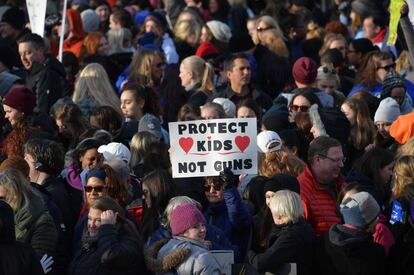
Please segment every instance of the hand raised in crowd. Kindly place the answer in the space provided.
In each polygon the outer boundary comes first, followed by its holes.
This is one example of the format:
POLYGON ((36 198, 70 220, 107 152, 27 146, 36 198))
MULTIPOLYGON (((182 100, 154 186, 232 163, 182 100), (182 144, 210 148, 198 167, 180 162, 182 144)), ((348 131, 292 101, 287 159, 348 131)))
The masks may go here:
POLYGON ((221 171, 219 175, 220 179, 223 183, 224 190, 230 189, 232 187, 237 187, 239 182, 238 177, 234 175, 234 173, 228 168, 226 168, 222 171, 221 171))
POLYGON ((101 225, 106 224, 115 224, 117 219, 118 213, 114 213, 112 210, 109 210, 102 212, 101 217, 101 225))

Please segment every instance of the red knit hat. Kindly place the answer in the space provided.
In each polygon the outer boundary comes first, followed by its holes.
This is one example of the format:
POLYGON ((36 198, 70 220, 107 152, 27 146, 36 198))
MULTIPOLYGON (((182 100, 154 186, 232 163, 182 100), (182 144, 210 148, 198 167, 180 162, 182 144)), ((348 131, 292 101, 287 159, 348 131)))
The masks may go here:
POLYGON ((33 114, 33 110, 36 105, 36 95, 29 89, 25 87, 21 86, 13 88, 4 96, 3 100, 3 104, 15 109, 27 115, 33 114))
POLYGON ((204 41, 206 42, 201 43, 198 48, 195 55, 203 58, 208 57, 214 56, 219 54, 219 50, 210 42, 208 41, 204 41))
POLYGON ((176 207, 172 212, 170 225, 172 233, 175 236, 185 232, 188 229, 200 222, 205 224, 206 222, 205 218, 201 212, 197 208, 197 207, 191 204, 181 204, 176 207))
POLYGON ((318 67, 316 63, 311 58, 305 57, 300 57, 294 64, 292 71, 293 76, 295 81, 305 85, 314 83, 316 79, 317 75, 317 71, 318 67))

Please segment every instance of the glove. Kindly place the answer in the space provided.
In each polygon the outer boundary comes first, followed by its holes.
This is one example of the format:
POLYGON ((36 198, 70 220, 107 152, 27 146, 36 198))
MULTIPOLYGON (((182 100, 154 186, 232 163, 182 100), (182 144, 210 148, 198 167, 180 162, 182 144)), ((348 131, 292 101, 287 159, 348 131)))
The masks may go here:
POLYGON ((227 190, 233 187, 237 187, 239 182, 238 179, 238 177, 234 175, 232 171, 229 168, 225 168, 224 170, 220 172, 219 176, 221 181, 222 181, 224 190, 227 190))
POLYGON ((53 256, 49 256, 49 258, 47 254, 46 254, 41 258, 40 263, 42 267, 44 274, 46 274, 52 270, 52 266, 54 262, 53 260, 53 256))

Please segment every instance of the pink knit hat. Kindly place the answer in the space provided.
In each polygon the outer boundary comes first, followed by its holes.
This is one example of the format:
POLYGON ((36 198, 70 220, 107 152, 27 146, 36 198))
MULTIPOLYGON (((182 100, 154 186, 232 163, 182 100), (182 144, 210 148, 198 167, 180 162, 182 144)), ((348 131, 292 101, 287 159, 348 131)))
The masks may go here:
POLYGON ((191 204, 181 204, 176 207, 172 212, 170 225, 172 232, 173 236, 179 235, 198 223, 207 223, 203 215, 197 208, 197 207, 191 204))
POLYGON ((316 81, 318 65, 310 58, 308 57, 301 57, 295 62, 293 66, 292 73, 294 80, 302 84, 309 85, 307 84, 311 84, 316 81))

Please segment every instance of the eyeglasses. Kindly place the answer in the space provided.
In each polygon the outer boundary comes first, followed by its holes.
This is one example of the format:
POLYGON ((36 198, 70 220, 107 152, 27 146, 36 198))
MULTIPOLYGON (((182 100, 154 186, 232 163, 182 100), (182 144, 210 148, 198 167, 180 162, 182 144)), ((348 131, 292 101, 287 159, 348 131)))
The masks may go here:
POLYGON ((383 66, 379 66, 378 65, 377 70, 382 69, 383 69, 387 72, 388 72, 392 69, 395 69, 396 64, 394 63, 389 65, 383 66))
POLYGON ((106 188, 106 186, 101 185, 99 186, 85 186, 84 189, 86 193, 88 193, 92 192, 92 190, 98 193, 99 193, 103 192, 106 188))
POLYGON ((262 32, 268 30, 273 29, 273 27, 269 27, 271 26, 263 28, 262 27, 258 27, 256 28, 257 32, 262 32))
POLYGON ((330 73, 336 75, 337 73, 337 72, 334 68, 330 69, 327 67, 322 67, 322 72, 326 74, 330 73))
POLYGON ((338 158, 339 159, 334 159, 324 155, 318 155, 321 157, 328 159, 333 162, 338 163, 338 162, 345 163, 346 161, 346 157, 338 158))
POLYGON ((157 68, 161 68, 165 67, 166 64, 163 62, 159 62, 161 63, 155 64, 153 65, 157 68))
POLYGON ((221 190, 222 190, 222 186, 220 185, 204 185, 203 187, 205 192, 209 192, 213 187, 214 191, 218 191, 217 192, 221 190))
POLYGON ((292 105, 288 108, 292 111, 297 112, 301 111, 299 112, 308 112, 308 111, 310 107, 309 106, 301 105, 303 106, 296 105, 292 105))

